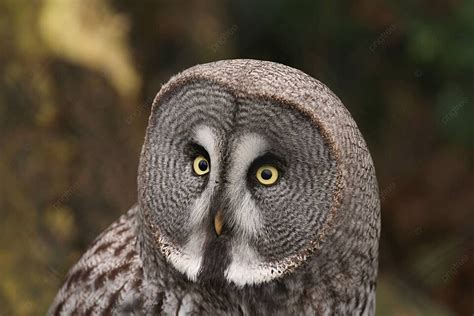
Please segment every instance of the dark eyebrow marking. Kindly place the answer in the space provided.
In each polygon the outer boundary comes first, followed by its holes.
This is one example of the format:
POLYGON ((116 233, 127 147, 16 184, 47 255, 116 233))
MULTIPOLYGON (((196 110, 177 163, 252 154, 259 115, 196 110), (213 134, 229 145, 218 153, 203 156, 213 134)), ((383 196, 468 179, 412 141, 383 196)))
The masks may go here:
POLYGON ((287 166, 286 165, 286 161, 277 155, 273 153, 271 149, 269 149, 264 153, 253 160, 249 168, 249 172, 252 168, 256 169, 262 165, 265 164, 269 164, 274 165, 278 169, 282 169, 287 166))
POLYGON ((257 182, 256 175, 258 168, 263 165, 268 164, 273 166, 278 169, 279 174, 279 178, 284 176, 287 165, 286 161, 272 152, 270 148, 269 150, 255 159, 254 160, 249 167, 247 173, 247 187, 251 190, 258 185, 257 182))
POLYGON ((204 156, 210 163, 210 156, 209 154, 203 146, 194 142, 189 142, 185 147, 185 153, 190 157, 193 159, 200 155, 204 156))

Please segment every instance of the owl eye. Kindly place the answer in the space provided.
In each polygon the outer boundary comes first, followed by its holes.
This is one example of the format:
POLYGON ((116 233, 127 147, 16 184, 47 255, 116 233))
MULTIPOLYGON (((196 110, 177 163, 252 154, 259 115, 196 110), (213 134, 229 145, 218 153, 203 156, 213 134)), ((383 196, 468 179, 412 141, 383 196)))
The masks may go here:
POLYGON ((264 185, 271 185, 275 183, 278 179, 279 173, 278 175, 278 171, 274 166, 270 165, 262 165, 262 166, 258 168, 256 173, 256 177, 259 182, 264 185))
POLYGON ((193 166, 194 172, 198 175, 204 175, 208 173, 209 171, 209 163, 207 159, 203 156, 199 155, 194 159, 193 166))

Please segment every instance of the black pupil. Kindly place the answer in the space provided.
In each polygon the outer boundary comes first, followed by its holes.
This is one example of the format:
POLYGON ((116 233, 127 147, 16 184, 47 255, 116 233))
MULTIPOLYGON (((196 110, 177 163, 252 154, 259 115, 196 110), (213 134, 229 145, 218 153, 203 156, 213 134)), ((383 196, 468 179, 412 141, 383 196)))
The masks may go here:
POLYGON ((262 169, 261 175, 262 179, 267 180, 269 180, 272 176, 272 171, 268 169, 264 169, 263 171, 262 169))
POLYGON ((208 168, 208 164, 206 160, 202 159, 201 161, 200 159, 198 166, 201 171, 206 171, 208 168))

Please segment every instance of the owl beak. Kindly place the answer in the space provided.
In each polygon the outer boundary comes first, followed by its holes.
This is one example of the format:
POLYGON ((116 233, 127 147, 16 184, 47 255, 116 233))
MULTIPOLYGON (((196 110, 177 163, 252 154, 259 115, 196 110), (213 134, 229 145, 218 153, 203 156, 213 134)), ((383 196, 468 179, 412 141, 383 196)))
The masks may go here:
POLYGON ((218 237, 219 236, 220 236, 222 232, 223 221, 222 218, 222 211, 220 210, 218 210, 214 218, 214 225, 215 231, 218 237))

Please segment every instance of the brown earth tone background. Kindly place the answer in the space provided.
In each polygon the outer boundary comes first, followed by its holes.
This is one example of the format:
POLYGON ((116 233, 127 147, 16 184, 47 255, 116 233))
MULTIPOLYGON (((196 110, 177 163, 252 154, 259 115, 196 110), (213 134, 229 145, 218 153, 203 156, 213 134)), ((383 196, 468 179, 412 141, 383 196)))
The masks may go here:
POLYGON ((474 75, 474 2, 457 0, 415 1, 255 1, 198 1, 2 0, 0 4, 0 315, 41 315, 45 313, 69 268, 99 233, 136 201, 136 176, 138 159, 151 102, 155 94, 171 75, 198 63, 231 58, 251 58, 272 60, 298 68, 327 84, 342 100, 354 117, 366 139, 374 159, 380 186, 382 205, 382 232, 377 308, 378 315, 472 315, 474 311, 474 75))

